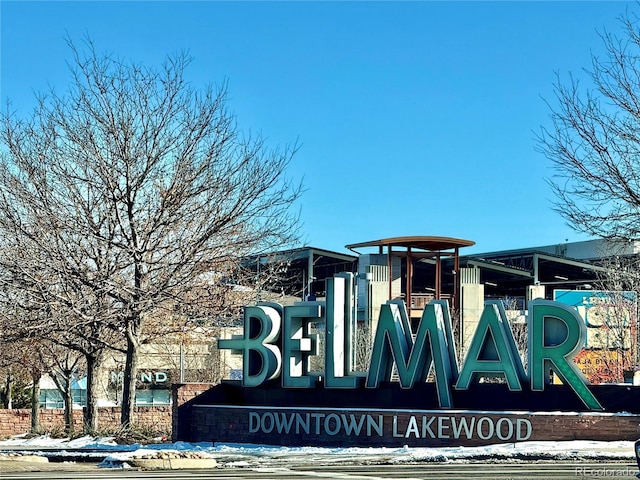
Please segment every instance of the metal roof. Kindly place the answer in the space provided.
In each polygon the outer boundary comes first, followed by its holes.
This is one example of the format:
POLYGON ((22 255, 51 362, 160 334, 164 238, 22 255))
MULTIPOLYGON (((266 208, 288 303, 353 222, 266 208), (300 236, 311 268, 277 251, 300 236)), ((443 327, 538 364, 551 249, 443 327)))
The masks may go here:
POLYGON ((353 262, 357 260, 357 256, 349 254, 327 250, 310 246, 303 247, 280 251, 276 253, 276 255, 285 257, 291 260, 296 260, 308 258, 311 255, 327 257, 348 262, 353 262))
POLYGON ((415 248, 427 251, 440 251, 475 245, 474 241, 455 238, 451 237, 429 236, 403 236, 401 237, 394 237, 346 245, 346 249, 353 250, 357 248, 372 247, 396 246, 408 248, 415 248))

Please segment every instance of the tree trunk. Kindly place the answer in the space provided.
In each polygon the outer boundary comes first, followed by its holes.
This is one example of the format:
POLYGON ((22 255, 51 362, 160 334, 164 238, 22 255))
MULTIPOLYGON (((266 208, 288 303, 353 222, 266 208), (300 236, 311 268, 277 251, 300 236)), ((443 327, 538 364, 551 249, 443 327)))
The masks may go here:
POLYGON ((139 340, 134 332, 134 328, 129 327, 127 337, 127 349, 125 366, 123 384, 123 393, 121 417, 121 426, 124 428, 132 427, 135 404, 136 381, 137 373, 139 340))
MULTIPOLYGON (((135 404, 136 382, 140 339, 142 324, 142 317, 139 311, 132 309, 130 315, 126 320, 126 330, 127 348, 124 375, 123 384, 123 395, 121 415, 121 428, 130 428, 133 424, 133 420, 135 404)), ((140 299, 139 293, 143 284, 143 272, 140 255, 136 251, 134 254, 134 282, 135 288, 131 306, 136 306, 140 299)), ((135 231, 133 235, 136 244, 135 235, 135 231)))
POLYGON ((87 366, 87 404, 84 413, 84 428, 86 432, 95 433, 98 429, 98 404, 97 400, 98 384, 98 374, 102 361, 103 350, 85 355, 87 366))
POLYGON ((61 370, 62 378, 56 373, 51 374, 58 390, 63 397, 65 428, 65 433, 71 435, 74 429, 73 414, 73 397, 72 392, 73 370, 65 369, 61 370))
POLYGON ((12 399, 13 379, 11 371, 10 369, 6 376, 5 391, 5 397, 4 401, 6 409, 12 409, 12 399))
POLYGON ((64 394, 65 400, 64 399, 65 417, 65 431, 68 435, 72 435, 74 431, 73 404, 73 395, 72 388, 73 376, 73 372, 67 369, 64 373, 64 382, 66 386, 64 390, 64 394))
POLYGON ((39 400, 40 396, 40 387, 41 371, 32 371, 32 378, 31 407, 31 433, 38 434, 42 431, 40 421, 40 404, 39 400))

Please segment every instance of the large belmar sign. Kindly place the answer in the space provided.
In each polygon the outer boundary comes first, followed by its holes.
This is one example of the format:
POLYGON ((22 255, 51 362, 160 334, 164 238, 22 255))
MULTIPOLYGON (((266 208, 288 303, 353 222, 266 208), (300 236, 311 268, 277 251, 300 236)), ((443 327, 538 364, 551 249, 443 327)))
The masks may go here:
POLYGON ((432 367, 437 388, 438 403, 441 408, 455 408, 451 389, 466 390, 475 382, 487 377, 502 377, 511 391, 521 391, 526 383, 532 391, 542 391, 549 382, 550 372, 554 372, 565 384, 569 385, 589 410, 603 410, 602 405, 589 389, 587 380, 573 360, 584 344, 587 333, 584 321, 575 309, 554 301, 534 300, 529 303, 528 318, 527 371, 524 367, 502 303, 498 301, 487 301, 462 365, 458 364, 450 314, 447 301, 434 300, 426 306, 414 337, 403 301, 391 301, 382 306, 373 342, 370 364, 367 372, 351 372, 353 352, 353 282, 351 274, 342 274, 327 280, 327 299, 325 304, 311 303, 283 307, 277 304, 261 304, 244 308, 244 333, 242 337, 219 341, 219 348, 240 351, 243 356, 243 387, 256 387, 279 376, 283 388, 312 388, 321 377, 325 388, 357 388, 362 381, 367 388, 376 389, 382 381, 390 381, 395 364, 400 387, 409 389, 421 382, 426 382, 432 367), (318 352, 318 338, 311 334, 311 323, 326 321, 325 361, 324 372, 310 372, 310 357, 318 352))
POLYGON ((413 332, 404 302, 391 300, 382 306, 372 338, 372 350, 367 368, 355 371, 355 282, 352 274, 345 273, 326 280, 326 299, 322 302, 302 302, 289 306, 267 303, 244 307, 244 334, 219 341, 219 347, 240 353, 243 358, 243 379, 222 382, 177 408, 174 440, 269 444, 296 446, 468 446, 531 440, 637 440, 640 417, 640 389, 631 385, 590 385, 573 360, 585 343, 586 325, 576 309, 559 302, 536 300, 529 303, 527 322, 528 337, 526 347, 518 348, 501 302, 487 301, 463 361, 459 363, 448 304, 438 299, 427 305, 413 332), (562 380, 562 384, 550 383, 550 372, 562 380), (324 342, 316 333, 324 322, 324 342), (322 357, 325 366, 314 367, 322 357))

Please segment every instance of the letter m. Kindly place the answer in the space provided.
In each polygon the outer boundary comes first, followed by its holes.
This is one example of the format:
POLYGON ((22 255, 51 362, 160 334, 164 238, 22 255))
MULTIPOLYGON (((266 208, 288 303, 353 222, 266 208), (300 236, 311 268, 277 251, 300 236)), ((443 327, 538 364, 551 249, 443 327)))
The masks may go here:
POLYGON ((390 381, 393 365, 397 367, 399 380, 402 388, 411 388, 416 381, 425 382, 432 363, 434 364, 439 403, 441 407, 453 407, 450 386, 458 371, 455 359, 449 352, 455 348, 447 334, 448 308, 440 302, 433 302, 426 306, 422 316, 414 344, 404 302, 389 302, 382 306, 373 346, 370 366, 366 382, 366 388, 377 388, 381 381, 390 381))

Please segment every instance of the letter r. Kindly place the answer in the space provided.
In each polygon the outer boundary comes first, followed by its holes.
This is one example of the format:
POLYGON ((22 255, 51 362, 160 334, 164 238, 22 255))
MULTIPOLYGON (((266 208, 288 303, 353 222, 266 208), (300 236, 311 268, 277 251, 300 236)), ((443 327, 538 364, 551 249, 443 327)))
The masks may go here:
POLYGON ((544 390, 544 386, 548 381, 548 371, 553 369, 563 381, 570 386, 588 408, 595 410, 603 410, 599 402, 587 386, 588 382, 572 359, 583 347, 586 336, 586 325, 576 310, 560 303, 543 300, 534 300, 530 302, 528 319, 529 339, 529 373, 532 391, 544 390))

